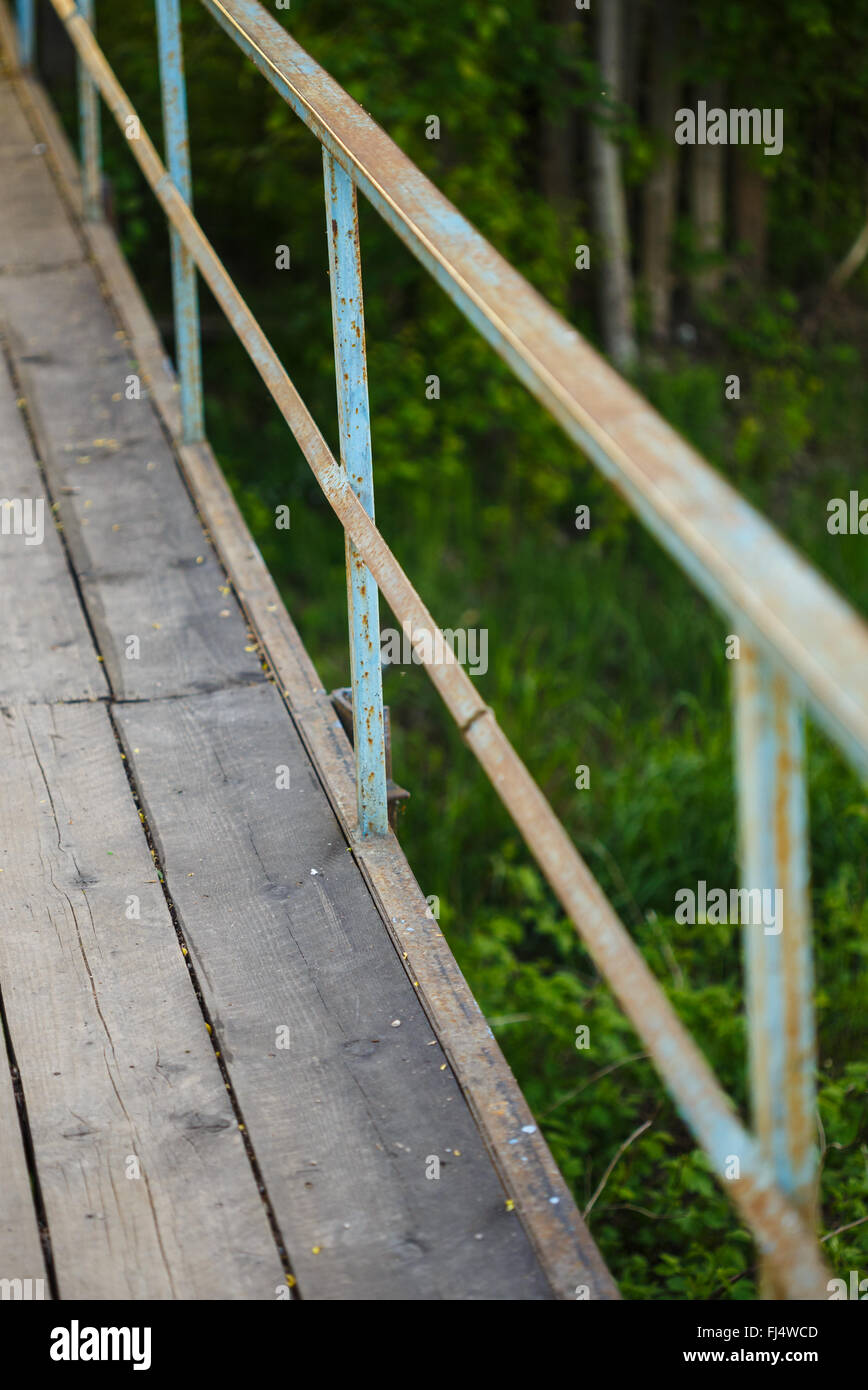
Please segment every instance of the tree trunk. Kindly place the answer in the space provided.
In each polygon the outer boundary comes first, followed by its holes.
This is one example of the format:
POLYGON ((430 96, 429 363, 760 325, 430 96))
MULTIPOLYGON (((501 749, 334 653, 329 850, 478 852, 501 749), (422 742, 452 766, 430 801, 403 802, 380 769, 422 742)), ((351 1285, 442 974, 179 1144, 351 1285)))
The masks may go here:
POLYGON ((735 237, 738 245, 740 262, 748 278, 756 282, 761 281, 765 273, 767 242, 767 182, 758 169, 755 152, 744 147, 738 147, 736 154, 734 206, 735 237))
MULTIPOLYGON (((574 108, 566 101, 565 82, 562 72, 557 70, 555 99, 543 113, 541 136, 541 169, 542 191, 547 200, 563 215, 569 209, 575 196, 576 122, 574 108)), ((557 45, 563 57, 569 57, 574 48, 573 29, 577 14, 573 0, 549 0, 549 19, 557 31, 557 45)))
POLYGON ((658 151, 657 160, 646 181, 643 201, 642 272, 649 303, 652 340, 659 346, 667 341, 670 334, 672 282, 670 259, 676 213, 679 147, 674 142, 674 114, 678 106, 679 91, 674 0, 664 1, 656 13, 651 35, 648 120, 658 151))
MULTIPOLYGON (((646 14, 645 0, 624 0, 624 16, 622 65, 620 99, 635 113, 639 104, 639 95, 641 64, 646 14)), ((661 0, 654 0, 655 12, 661 0)))
POLYGON ((828 282, 828 291, 840 291, 850 278, 859 268, 868 255, 868 219, 866 219, 857 237, 845 256, 836 268, 828 282))
MULTIPOLYGON (((574 221, 577 190, 577 122, 575 108, 569 100, 568 83, 559 63, 554 74, 554 89, 547 92, 548 100, 544 100, 540 132, 540 177, 542 194, 557 215, 559 243, 564 270, 562 282, 565 303, 570 305, 576 297, 576 274, 568 238, 574 221)), ((556 41, 560 58, 568 59, 575 47, 574 31, 577 15, 574 0, 549 0, 548 16, 556 31, 556 41)))
POLYGON ((75 81, 75 54, 63 24, 50 4, 36 4, 37 33, 37 65, 41 79, 48 85, 71 86, 75 81))
POLYGON ((597 55, 602 82, 601 103, 590 130, 591 188, 598 242, 592 249, 592 261, 600 287, 601 324, 604 348, 619 368, 628 368, 635 361, 637 353, 633 322, 632 287, 626 205, 619 148, 609 135, 614 105, 620 98, 622 69, 622 0, 607 0, 595 10, 597 55))
MULTIPOLYGON (((723 246, 724 214, 724 146, 697 143, 691 150, 691 206, 696 250, 699 254, 700 262, 691 278, 694 297, 700 298, 718 291, 723 280, 723 268, 719 261, 723 246)), ((707 83, 695 93, 698 99, 706 100, 708 110, 723 106, 723 84, 716 80, 707 83)))
POLYGON ((868 256, 868 216, 866 220, 846 254, 836 267, 822 291, 814 308, 805 318, 802 325, 802 331, 804 335, 812 338, 818 331, 826 315, 833 304, 835 295, 842 290, 851 277, 860 267, 868 256))

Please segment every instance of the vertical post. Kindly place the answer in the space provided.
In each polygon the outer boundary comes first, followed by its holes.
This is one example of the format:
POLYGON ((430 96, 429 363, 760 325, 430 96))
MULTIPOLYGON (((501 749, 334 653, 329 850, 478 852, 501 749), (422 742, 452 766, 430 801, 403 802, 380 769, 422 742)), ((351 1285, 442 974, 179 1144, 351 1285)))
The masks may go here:
MULTIPOLYGON (((324 147, 323 158, 341 461, 351 486, 370 517, 375 517, 357 199, 354 181, 324 147)), ((377 586, 350 538, 346 536, 346 553, 353 703, 353 717, 359 826, 362 836, 387 834, 388 828, 378 594, 377 586)))
MULTIPOLYGON (((191 443, 202 440, 204 433, 198 300, 195 262, 174 227, 171 231, 171 245, 176 356, 180 382, 184 443, 191 443)), ((169 173, 188 205, 192 205, 192 191, 185 83, 180 22, 179 0, 156 0, 159 61, 166 156, 169 173)))
MULTIPOLYGON (((83 209, 85 220, 98 221, 102 215, 102 195, 100 109, 98 89, 89 76, 84 64, 79 57, 77 64, 80 139, 83 176, 83 209)), ((95 0, 78 0, 79 11, 93 32, 95 28, 95 0)))
MULTIPOLYGON (((744 943, 753 1124, 763 1156, 773 1169, 777 1183, 812 1229, 816 1224, 817 1179, 814 1010, 809 897, 809 853, 805 775, 804 716, 782 671, 742 640, 740 657, 735 663, 735 714, 740 856, 743 889, 770 891, 767 903, 775 907, 760 924, 744 926, 744 943)), ((761 1260, 763 1297, 785 1297, 761 1260)))
POLYGON ((34 66, 36 29, 35 22, 35 0, 17 0, 17 18, 19 53, 19 62, 22 69, 30 69, 34 66))

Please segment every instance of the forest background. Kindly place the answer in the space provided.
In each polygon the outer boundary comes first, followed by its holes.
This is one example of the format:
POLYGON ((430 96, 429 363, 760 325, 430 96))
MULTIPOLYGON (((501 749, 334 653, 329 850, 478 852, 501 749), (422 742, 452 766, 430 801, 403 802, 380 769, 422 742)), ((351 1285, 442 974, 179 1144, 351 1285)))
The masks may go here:
MULTIPOLYGON (((606 0, 581 11, 572 0, 295 0, 275 15, 542 294, 631 378, 659 410, 862 611, 868 609, 868 539, 827 532, 827 502, 861 486, 866 495, 868 304, 867 0, 606 0), (674 111, 697 105, 782 109, 784 149, 676 145, 674 111), (726 399, 724 381, 738 375, 740 399, 726 399)), ((724 655, 725 625, 365 204, 361 231, 378 523, 442 627, 489 629, 489 672, 476 680, 729 1092, 748 1113, 739 929, 675 923, 675 891, 698 882, 736 887, 729 664, 724 655), (578 505, 590 506, 590 529, 575 529, 578 505), (590 768, 590 788, 575 789, 578 764, 590 768), (440 399, 425 396, 430 375, 440 377, 440 399)), ((627 1298, 755 1298, 755 1251, 635 1037, 419 667, 386 669, 396 778, 413 792, 398 833, 424 892, 440 898, 440 923, 627 1298), (579 1026, 590 1027, 590 1048, 576 1048, 579 1026)), ((196 212, 336 452, 337 434, 320 147, 195 0, 182 3, 196 212), (279 245, 290 246, 291 270, 275 269, 279 245)), ((836 1274, 867 1270, 868 870, 865 791, 822 735, 808 729, 824 1249, 836 1274)), ((207 433, 327 689, 348 683, 343 535, 262 384, 205 288, 201 293, 207 433), (275 530, 275 508, 290 506, 291 530, 275 530)), ((106 205, 172 352, 169 242, 163 218, 111 119, 103 117, 106 205)), ((99 38, 152 135, 162 132, 153 5, 96 5, 99 38)), ((44 0, 39 13, 40 70, 74 133, 74 65, 65 37, 44 0)))

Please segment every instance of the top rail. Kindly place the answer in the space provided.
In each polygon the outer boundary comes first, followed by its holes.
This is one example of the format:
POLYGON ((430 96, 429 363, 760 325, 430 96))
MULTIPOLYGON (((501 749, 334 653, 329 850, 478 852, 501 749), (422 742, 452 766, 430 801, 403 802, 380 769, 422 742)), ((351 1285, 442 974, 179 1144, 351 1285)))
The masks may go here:
POLYGON ((625 497, 636 513, 709 599, 740 622, 740 631, 781 660, 805 694, 816 718, 860 771, 868 774, 868 627, 840 597, 722 477, 503 259, 356 102, 304 50, 256 0, 201 0, 204 5, 322 143, 351 174, 359 189, 523 382, 625 497))

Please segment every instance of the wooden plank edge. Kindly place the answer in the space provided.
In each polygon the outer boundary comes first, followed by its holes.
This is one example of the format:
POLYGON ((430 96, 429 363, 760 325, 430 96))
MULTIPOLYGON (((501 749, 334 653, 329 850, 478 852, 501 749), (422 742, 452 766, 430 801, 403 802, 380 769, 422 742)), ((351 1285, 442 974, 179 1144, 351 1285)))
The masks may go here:
MULTIPOLYGON (((31 1157, 26 1150, 13 1079, 13 1055, 8 1051, 7 1030, 4 1020, 0 1020, 0 1176, 0 1280, 32 1280, 37 1291, 33 1296, 51 1298, 51 1270, 48 1260, 49 1248, 41 1238, 38 1214, 41 1198, 37 1175, 31 1170, 31 1157)), ((2 1292, 0 1298, 14 1297, 14 1293, 2 1292)))
MULTIPOLYGON (((584 1285, 590 1298, 619 1299, 619 1293, 503 1055, 428 906, 397 839, 392 834, 373 844, 358 836, 352 750, 295 627, 208 444, 182 445, 179 387, 153 319, 110 228, 104 223, 80 223, 78 228, 132 348, 200 516, 271 667, 280 690, 378 910, 444 1050, 502 1182, 557 1298, 574 1301, 584 1285)), ((80 181, 74 156, 46 94, 38 82, 13 70, 10 75, 32 127, 56 158, 49 164, 72 217, 81 209, 80 181)), ((0 40, 8 56, 11 30, 4 0, 0 0, 0 40)))

